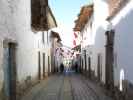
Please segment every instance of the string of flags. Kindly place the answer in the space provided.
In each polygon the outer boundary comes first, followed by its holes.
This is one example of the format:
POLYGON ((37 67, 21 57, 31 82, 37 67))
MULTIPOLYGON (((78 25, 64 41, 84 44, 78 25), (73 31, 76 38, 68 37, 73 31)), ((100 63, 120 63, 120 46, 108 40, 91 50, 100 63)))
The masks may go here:
POLYGON ((78 37, 77 33, 75 32, 72 34, 74 35, 73 42, 73 47, 77 46, 76 45, 76 40, 78 37))
POLYGON ((73 50, 69 50, 64 48, 56 48, 55 52, 57 52, 54 54, 59 54, 57 55, 61 56, 65 58, 68 57, 72 58, 74 55, 74 51, 73 50))

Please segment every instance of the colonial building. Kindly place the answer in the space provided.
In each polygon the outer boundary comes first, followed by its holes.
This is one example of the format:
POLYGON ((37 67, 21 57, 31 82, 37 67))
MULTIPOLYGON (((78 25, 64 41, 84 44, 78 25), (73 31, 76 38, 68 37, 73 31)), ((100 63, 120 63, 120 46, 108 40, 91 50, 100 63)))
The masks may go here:
POLYGON ((93 15, 92 17, 93 13, 93 5, 86 5, 82 7, 80 11, 80 15, 79 13, 78 18, 75 22, 75 26, 74 31, 79 33, 80 41, 80 45, 76 47, 80 47, 81 55, 81 65, 82 65, 80 69, 85 73, 86 73, 87 76, 89 71, 89 74, 91 69, 90 66, 91 68, 91 63, 90 58, 91 58, 90 54, 91 52, 89 51, 92 45, 92 27, 93 15))
POLYGON ((127 100, 131 100, 131 99, 133 96, 133 84, 132 71, 132 67, 131 67, 133 64, 131 60, 129 60, 133 57, 132 52, 133 48, 132 43, 132 34, 133 30, 131 26, 133 25, 132 21, 133 13, 133 1, 131 0, 112 0, 114 1, 109 0, 109 4, 108 2, 109 8, 109 17, 108 15, 107 20, 111 25, 111 30, 113 30, 113 34, 112 32, 107 33, 107 36, 105 36, 111 40, 113 44, 112 43, 113 52, 112 57, 113 55, 113 64, 112 68, 113 74, 113 82, 115 87, 119 88, 119 90, 124 92, 124 99, 127 100))
MULTIPOLYGON (((125 100, 130 100, 130 98, 132 98, 133 91, 132 86, 133 82, 132 81, 132 67, 131 67, 133 64, 131 60, 132 56, 132 52, 131 54, 133 48, 131 44, 132 43, 131 34, 133 32, 132 25, 132 20, 133 2, 130 0, 94 0, 93 5, 93 12, 90 17, 91 18, 87 19, 86 23, 84 23, 80 21, 76 21, 76 25, 74 29, 80 31, 80 34, 82 34, 83 45, 85 40, 84 36, 88 38, 89 36, 89 44, 87 45, 91 45, 91 48, 81 49, 84 50, 84 55, 81 51, 83 57, 86 58, 86 57, 85 53, 89 51, 90 52, 88 58, 90 55, 91 59, 91 75, 94 75, 99 82, 104 85, 107 89, 111 91, 111 92, 118 100, 122 100, 123 97, 124 99, 125 100), (89 27, 92 26, 91 28, 89 27)), ((81 62, 84 70, 85 68, 86 70, 86 60, 81 60, 81 62)), ((86 19, 85 15, 81 19, 86 19)), ((79 17, 80 18, 80 14, 79 17)))
POLYGON ((42 79, 49 71, 50 73, 51 64, 50 59, 51 59, 49 35, 50 33, 48 30, 52 28, 57 26, 55 19, 48 5, 48 1, 46 0, 40 0, 37 2, 38 0, 1 0, 0 3, 0 8, 1 6, 0 13, 0 96, 0 100, 3 96, 6 100, 17 100, 24 91, 26 89, 36 83, 38 79, 42 79))
POLYGON ((51 63, 53 66, 52 65, 52 70, 50 71, 54 72, 58 72, 59 71, 59 67, 62 62, 62 56, 59 54, 61 54, 61 50, 60 49, 62 46, 61 39, 59 35, 59 33, 52 31, 51 32, 51 37, 50 35, 51 39, 51 63))
POLYGON ((132 56, 131 51, 132 49, 130 36, 133 30, 130 28, 129 23, 132 27, 132 24, 130 23, 132 19, 132 9, 133 2, 129 0, 110 0, 108 1, 102 0, 98 1, 95 1, 94 4, 94 23, 93 34, 95 34, 94 42, 93 57, 94 61, 93 66, 95 66, 96 70, 95 72, 97 77, 100 75, 102 84, 105 84, 106 88, 114 93, 114 91, 116 92, 116 96, 118 99, 119 94, 117 94, 116 90, 122 91, 122 95, 125 96, 121 98, 127 99, 131 98, 133 92, 132 85, 132 78, 129 78, 133 75, 132 74, 130 67, 132 64, 128 58, 132 56), (101 62, 100 63, 101 67, 99 69, 99 63, 98 59, 98 54, 102 55, 99 58, 101 62), (102 9, 103 14, 99 14, 99 13, 102 9), (101 71, 98 70, 101 69, 101 71), (100 22, 99 20, 100 17, 100 22), (102 74, 97 74, 100 73, 102 74))

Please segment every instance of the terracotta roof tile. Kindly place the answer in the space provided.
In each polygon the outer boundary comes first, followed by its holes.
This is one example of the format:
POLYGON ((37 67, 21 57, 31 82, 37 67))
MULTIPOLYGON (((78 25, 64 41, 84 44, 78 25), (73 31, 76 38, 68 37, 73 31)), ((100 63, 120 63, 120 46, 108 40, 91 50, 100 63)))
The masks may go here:
POLYGON ((81 31, 89 19, 89 16, 91 16, 93 12, 93 5, 86 5, 88 6, 83 6, 80 11, 80 15, 79 13, 78 18, 79 19, 75 20, 75 24, 74 31, 81 31))

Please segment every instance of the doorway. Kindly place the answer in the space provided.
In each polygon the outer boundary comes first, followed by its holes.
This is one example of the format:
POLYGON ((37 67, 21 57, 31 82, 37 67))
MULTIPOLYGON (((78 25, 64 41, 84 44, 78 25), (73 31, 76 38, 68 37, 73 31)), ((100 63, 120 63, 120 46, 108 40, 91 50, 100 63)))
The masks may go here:
POLYGON ((50 75, 50 57, 48 55, 48 75, 50 75))
POLYGON ((84 60, 85 66, 84 73, 87 74, 87 68, 86 55, 86 50, 84 50, 84 58, 85 62, 84 60))
POLYGON ((105 76, 106 80, 106 88, 110 90, 112 90, 114 86, 114 66, 113 68, 114 60, 114 37, 115 33, 114 30, 110 30, 112 31, 107 31, 106 34, 106 45, 105 50, 106 54, 105 52, 106 56, 105 60, 106 58, 106 66, 105 64, 106 69, 105 67, 106 72, 106 76, 105 74, 106 78, 105 76))
POLYGON ((97 60, 97 69, 98 67, 97 71, 98 77, 98 81, 101 81, 102 77, 102 55, 99 53, 97 57, 98 57, 97 60))
POLYGON ((41 54, 39 50, 38 55, 38 78, 40 81, 41 77, 41 54))
POLYGON ((82 60, 81 72, 83 73, 84 66, 84 62, 83 58, 81 58, 82 60))
POLYGON ((91 79, 91 59, 92 58, 88 57, 88 74, 91 79))
POLYGON ((4 91, 5 95, 8 100, 16 100, 16 84, 17 78, 17 74, 16 70, 17 72, 16 65, 16 43, 12 43, 12 42, 7 43, 7 41, 4 41, 3 45, 4 47, 4 57, 3 61, 4 71, 4 91))
POLYGON ((43 53, 43 78, 45 78, 45 53, 43 53))

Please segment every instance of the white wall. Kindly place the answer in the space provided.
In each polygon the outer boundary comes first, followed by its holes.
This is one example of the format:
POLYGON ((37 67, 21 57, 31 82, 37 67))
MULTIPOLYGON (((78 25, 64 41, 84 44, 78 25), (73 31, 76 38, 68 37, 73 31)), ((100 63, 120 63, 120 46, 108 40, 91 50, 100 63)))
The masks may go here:
MULTIPOLYGON (((42 35, 39 33, 33 33, 31 30, 31 4, 30 0, 0 0, 0 70, 1 68, 0 72, 1 72, 2 68, 3 58, 3 40, 7 38, 10 39, 15 40, 17 43, 17 49, 16 47, 17 53, 17 58, 16 64, 17 62, 17 68, 18 80, 20 81, 25 80, 27 76, 31 76, 36 77, 38 73, 38 51, 44 52, 48 52, 47 53, 46 55, 50 55, 48 45, 45 47, 43 46, 42 41, 42 35)), ((0 77, 0 82, 3 78, 1 74, 0 77)), ((46 61, 47 63, 47 58, 46 61)))
MULTIPOLYGON (((83 46, 87 51, 87 57, 91 56, 91 71, 92 69, 95 73, 95 76, 97 76, 97 64, 98 54, 100 54, 102 59, 101 58, 102 64, 102 82, 105 82, 105 46, 106 40, 105 35, 106 25, 106 21, 105 21, 108 15, 108 8, 107 1, 105 0, 94 0, 94 11, 92 16, 90 20, 91 20, 90 22, 89 20, 85 27, 83 31, 82 31, 87 37, 87 41, 88 45, 91 45, 91 49, 90 47, 88 51, 88 48, 83 46), (92 28, 91 30, 90 23, 92 21, 92 28)), ((82 53, 82 57, 84 60, 84 57, 82 53)), ((88 65, 88 60, 87 62, 87 67, 88 65)), ((83 43, 85 43, 84 41, 83 43)))
POLYGON ((94 15, 93 30, 92 28, 93 34, 93 47, 94 45, 93 50, 92 65, 93 68, 91 68, 95 70, 95 74, 97 77, 97 64, 98 54, 102 55, 101 56, 102 64, 102 82, 105 83, 105 42, 106 44, 105 30, 106 30, 104 26, 106 26, 106 22, 105 21, 108 15, 108 8, 107 1, 105 0, 95 0, 94 3, 94 15))
MULTIPOLYGON (((16 42, 17 44, 16 51, 17 77, 18 80, 16 81, 23 82, 28 77, 26 76, 31 76, 32 78, 36 78, 38 74, 38 51, 42 52, 41 53, 41 71, 43 71, 42 58, 42 53, 45 52, 45 64, 46 70, 44 71, 48 72, 48 56, 50 56, 50 62, 51 63, 50 44, 43 44, 42 41, 42 33, 40 32, 36 33, 32 32, 31 27, 31 0, 0 0, 0 92, 3 85, 4 78, 3 65, 4 60, 3 55, 4 55, 3 48, 3 40, 7 39, 11 39, 11 40, 16 42)), ((50 64, 50 68, 51 68, 51 64, 50 64)), ((46 33, 44 34, 46 35, 46 33)), ((46 36, 44 37, 46 38, 46 36)))
POLYGON ((12 24, 12 10, 11 12, 9 4, 7 0, 0 0, 0 90, 1 90, 3 83, 4 78, 3 67, 3 40, 6 39, 10 39, 14 40, 15 38, 15 36, 13 32, 13 28, 14 28, 12 24))
POLYGON ((23 80, 28 76, 37 76, 38 70, 38 41, 37 34, 33 33, 31 30, 31 6, 30 8, 31 3, 30 1, 24 0, 17 0, 15 1, 11 1, 13 12, 13 24, 14 28, 13 30, 16 35, 16 40, 18 45, 17 48, 17 65, 18 75, 18 79, 19 81, 23 80))
POLYGON ((89 17, 89 19, 83 30, 82 30, 80 34, 82 34, 82 39, 83 37, 82 44, 82 48, 86 48, 88 45, 92 45, 92 41, 93 37, 92 39, 93 33, 92 32, 92 28, 91 24, 93 23, 94 18, 93 17, 93 13, 91 17, 89 17))
MULTIPOLYGON (((40 51, 40 56, 41 56, 40 63, 41 63, 41 75, 43 74, 43 61, 44 59, 43 59, 43 53, 45 53, 45 74, 47 75, 48 72, 48 55, 50 58, 49 58, 49 61, 51 63, 51 51, 50 50, 51 49, 51 44, 50 43, 52 43, 49 41, 49 39, 47 40, 47 31, 44 32, 42 33, 42 32, 39 32, 37 33, 37 38, 38 38, 38 51, 40 51), (44 33, 44 43, 42 39, 42 35, 44 33), (48 41, 48 42, 47 42, 48 41)), ((51 64, 50 64, 50 68, 51 68, 51 64)), ((50 34, 50 33, 49 33, 50 34)), ((38 60, 37 60, 38 61, 38 60)))
POLYGON ((82 41, 81 48, 82 50, 81 51, 82 55, 81 56, 83 60, 83 69, 85 69, 85 55, 84 57, 85 53, 84 55, 84 50, 86 50, 86 66, 88 71, 88 65, 89 67, 88 61, 88 57, 89 57, 93 56, 91 54, 92 50, 91 46, 93 45, 93 35, 92 28, 91 24, 93 24, 94 18, 93 13, 91 17, 89 15, 89 19, 83 30, 82 30, 80 34, 82 35, 82 41))
MULTIPOLYGON (((18 75, 18 80, 23 80, 28 76, 30 76, 37 77, 38 73, 38 53, 40 50, 41 58, 41 74, 43 74, 43 57, 42 55, 44 51, 45 55, 45 71, 48 72, 48 55, 49 57, 51 56, 50 51, 50 44, 47 43, 47 32, 44 32, 44 42, 43 44, 42 37, 42 32, 38 32, 36 33, 32 32, 31 27, 31 0, 19 0, 14 1, 14 13, 15 11, 13 18, 15 28, 14 31, 16 35, 17 43, 18 41, 17 52, 17 69, 19 74, 18 75)), ((51 58, 49 58, 49 62, 51 63, 51 58)), ((51 69, 51 64, 50 67, 51 69)))
POLYGON ((98 54, 102 55, 101 56, 102 64, 102 81, 105 82, 105 42, 106 44, 105 39, 105 30, 104 29, 99 27, 97 30, 97 31, 95 39, 95 43, 93 47, 93 51, 92 56, 93 54, 92 61, 92 66, 95 71, 95 75, 97 76, 97 72, 98 60, 98 54))
POLYGON ((92 52, 93 48, 92 50, 93 46, 91 45, 88 46, 82 49, 82 53, 81 51, 82 55, 81 56, 83 60, 83 69, 85 69, 85 61, 84 50, 86 50, 86 61, 87 71, 89 68, 89 64, 88 59, 90 56, 91 60, 91 65, 90 63, 91 67, 91 70, 95 70, 94 69, 92 66, 92 52))
POLYGON ((124 75, 126 80, 127 80, 133 83, 133 76, 132 78, 133 74, 132 72, 133 70, 133 60, 132 62, 133 56, 133 52, 132 54, 133 48, 133 38, 132 40, 133 34, 133 27, 132 29, 133 23, 132 21, 133 17, 133 1, 130 1, 117 15, 112 21, 113 26, 115 31, 115 42, 114 51, 116 56, 115 57, 115 85, 118 85, 120 77, 120 70, 123 69, 124 69, 125 75, 124 75))

